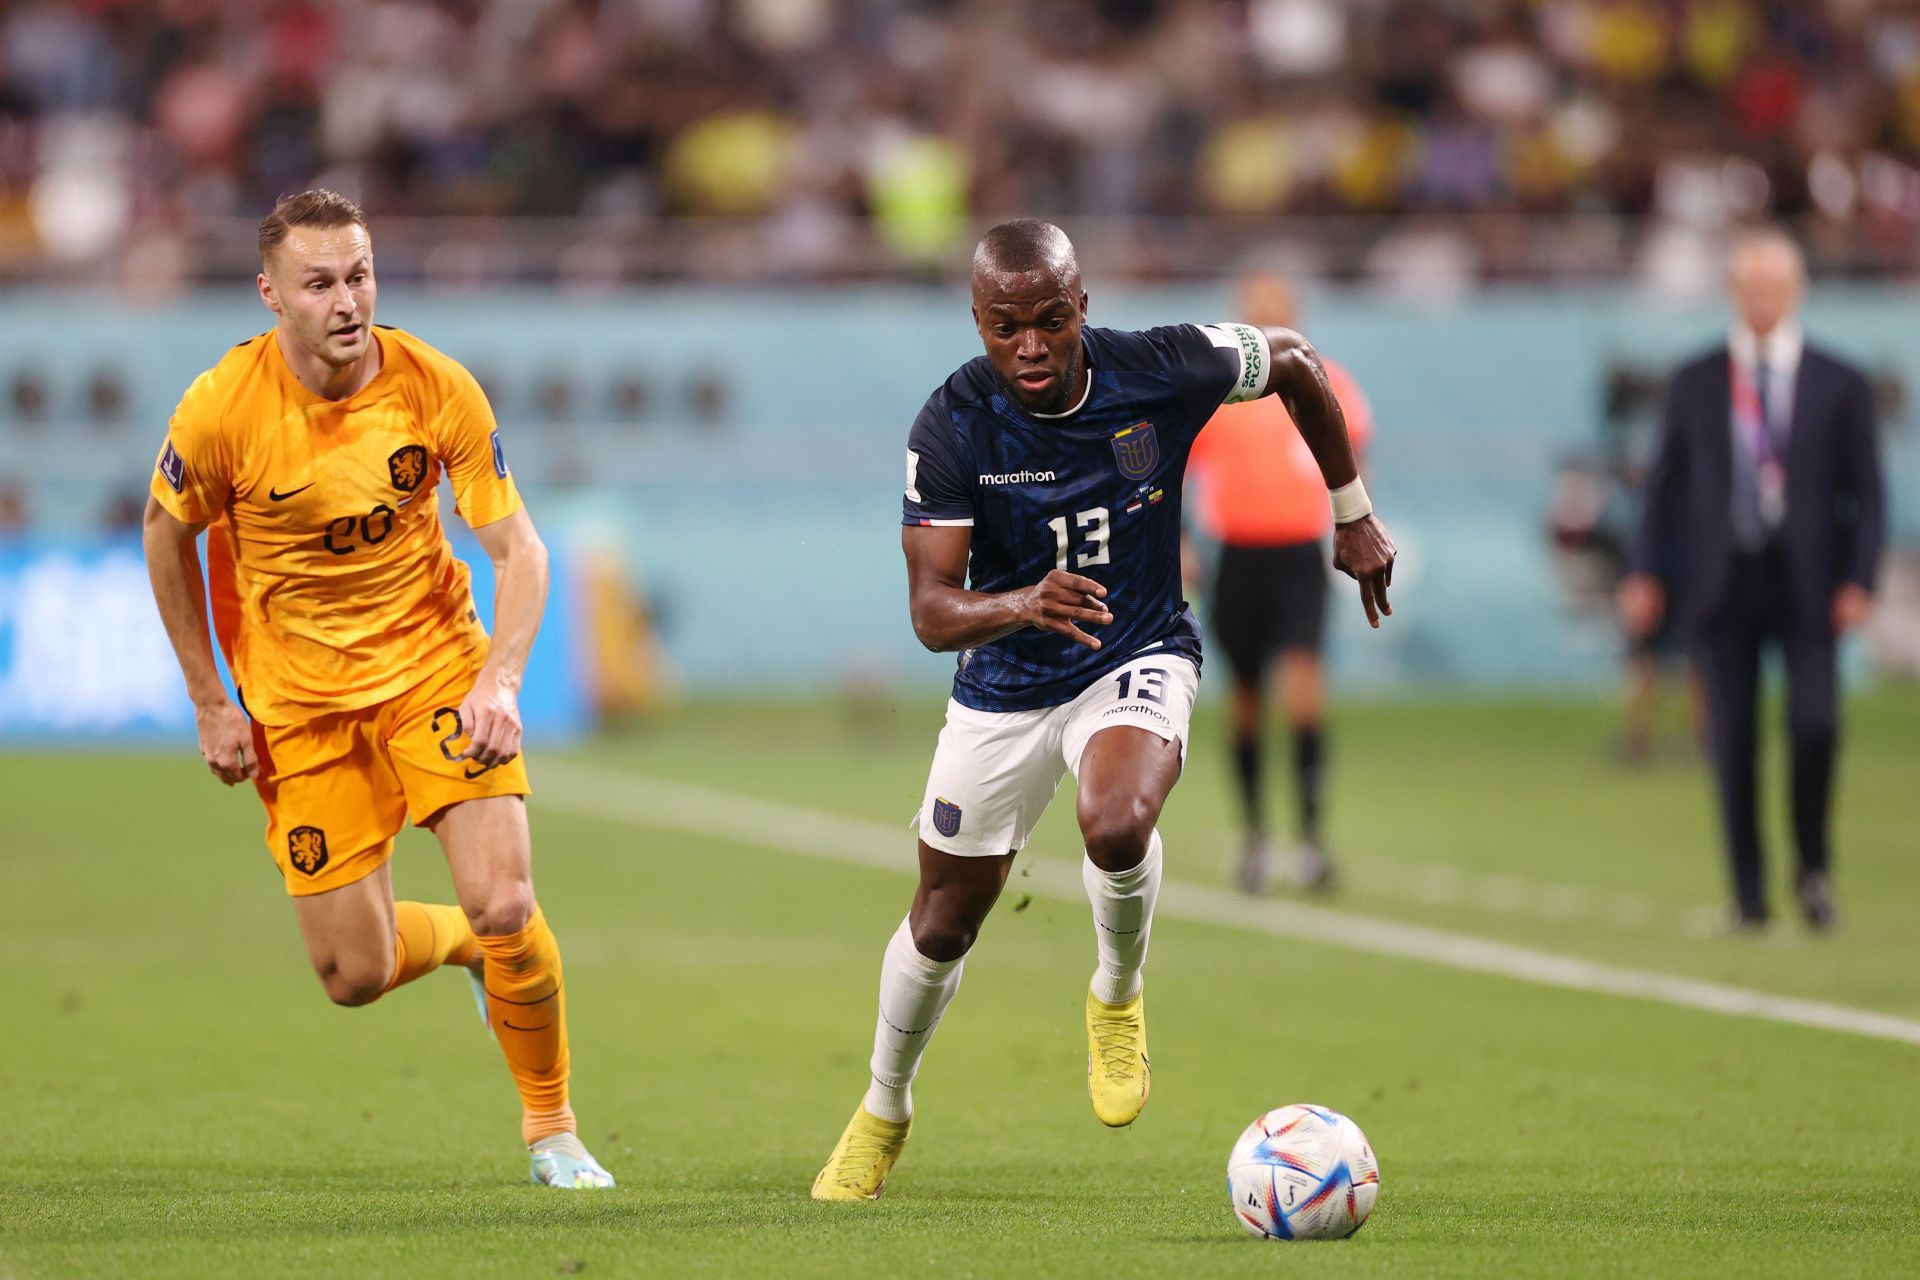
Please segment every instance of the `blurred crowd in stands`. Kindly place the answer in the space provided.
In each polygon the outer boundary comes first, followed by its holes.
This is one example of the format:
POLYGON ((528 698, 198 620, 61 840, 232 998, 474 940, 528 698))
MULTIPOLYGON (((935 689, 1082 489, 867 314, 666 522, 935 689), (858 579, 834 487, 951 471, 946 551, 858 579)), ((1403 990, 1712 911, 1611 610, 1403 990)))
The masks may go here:
POLYGON ((666 273, 835 278, 880 257, 895 271, 947 260, 984 218, 1020 212, 1130 226, 1141 273, 1185 271, 1180 251, 1153 252, 1154 227, 1201 217, 1239 243, 1288 214, 1336 272, 1437 280, 1650 273, 1693 288, 1699 237, 1762 215, 1792 220, 1819 271, 1902 274, 1920 267, 1920 2, 1905 0, 852 0, 11 0, 0 9, 0 263, 92 263, 132 246, 155 272, 186 271, 197 222, 256 216, 281 193, 323 183, 359 197, 377 218, 585 215, 605 237, 569 243, 559 271, 620 273, 627 246, 673 245, 666 273), (665 229, 699 215, 749 236, 690 253, 665 229))

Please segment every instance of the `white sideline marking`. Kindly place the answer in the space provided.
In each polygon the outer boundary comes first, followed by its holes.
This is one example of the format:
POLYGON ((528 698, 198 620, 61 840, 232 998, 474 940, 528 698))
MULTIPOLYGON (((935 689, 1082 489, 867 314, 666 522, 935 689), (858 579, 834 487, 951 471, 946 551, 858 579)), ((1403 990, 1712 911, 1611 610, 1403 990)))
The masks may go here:
MULTIPOLYGON (((1578 921, 1627 931, 1663 933, 1689 937, 1709 937, 1720 928, 1722 914, 1711 906, 1674 907, 1640 895, 1609 892, 1580 885, 1536 880, 1505 872, 1478 872, 1447 864, 1415 863, 1380 855, 1343 853, 1340 862, 1343 872, 1372 893, 1430 905, 1464 905, 1483 910, 1525 916, 1550 923, 1578 921)), ((1226 846, 1239 840, 1239 832, 1204 827, 1198 834, 1226 846)))
MULTIPOLYGON (((1161 888, 1159 914, 1555 987, 1643 999, 1681 1007, 1920 1045, 1920 1020, 1654 972, 1627 969, 1401 922, 1297 903, 1250 898, 1228 891, 1169 879, 1161 888)), ((825 813, 712 788, 549 758, 540 765, 535 805, 627 824, 673 830, 908 875, 914 872, 911 835, 903 828, 825 813)), ((1078 866, 1040 860, 1019 883, 1047 896, 1077 901, 1084 897, 1078 866)))

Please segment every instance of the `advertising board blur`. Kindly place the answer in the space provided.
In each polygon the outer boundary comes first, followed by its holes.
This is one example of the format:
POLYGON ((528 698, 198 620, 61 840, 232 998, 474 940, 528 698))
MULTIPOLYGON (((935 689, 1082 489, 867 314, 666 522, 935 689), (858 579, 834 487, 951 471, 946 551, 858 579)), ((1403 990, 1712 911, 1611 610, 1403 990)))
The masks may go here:
MULTIPOLYGON (((0 539, 0 742, 158 743, 176 741, 191 750, 195 732, 194 712, 153 602, 138 538, 126 536, 79 543, 39 539, 0 539)), ((588 719, 579 666, 573 659, 577 629, 574 591, 565 550, 555 547, 552 595, 521 693, 521 709, 530 738, 560 741, 583 733, 588 719)), ((470 539, 455 537, 455 551, 473 567, 476 602, 483 619, 492 617, 492 579, 488 560, 470 539)))

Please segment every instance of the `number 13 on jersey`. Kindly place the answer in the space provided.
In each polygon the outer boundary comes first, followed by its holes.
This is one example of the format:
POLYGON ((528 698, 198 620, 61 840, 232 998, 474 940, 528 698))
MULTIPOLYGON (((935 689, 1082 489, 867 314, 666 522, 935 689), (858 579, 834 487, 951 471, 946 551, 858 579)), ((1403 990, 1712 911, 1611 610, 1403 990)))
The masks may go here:
MULTIPOLYGON (((1074 555, 1072 568, 1085 568, 1109 563, 1110 513, 1107 507, 1097 507, 1076 513, 1072 518, 1074 526, 1080 530, 1086 530, 1085 548, 1074 555)), ((1069 518, 1063 514, 1048 521, 1048 527, 1053 531, 1056 541, 1056 567, 1061 570, 1069 569, 1069 518)))

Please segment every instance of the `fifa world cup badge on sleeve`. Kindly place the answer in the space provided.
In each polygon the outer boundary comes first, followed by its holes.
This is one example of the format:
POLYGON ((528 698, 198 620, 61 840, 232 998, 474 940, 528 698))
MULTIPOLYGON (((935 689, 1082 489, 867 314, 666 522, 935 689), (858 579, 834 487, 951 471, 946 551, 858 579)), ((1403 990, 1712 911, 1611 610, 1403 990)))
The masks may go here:
POLYGON ((184 461, 169 439, 159 459, 158 466, 159 472, 175 492, 182 492, 184 483, 184 461))
POLYGON ((940 835, 950 838, 955 836, 960 828, 962 813, 960 807, 943 798, 936 798, 932 816, 934 828, 940 835))
POLYGON ((508 467, 498 429, 491 433, 491 442, 494 467, 498 476, 504 479, 508 474, 508 467))

